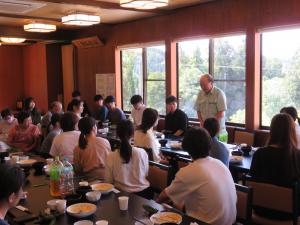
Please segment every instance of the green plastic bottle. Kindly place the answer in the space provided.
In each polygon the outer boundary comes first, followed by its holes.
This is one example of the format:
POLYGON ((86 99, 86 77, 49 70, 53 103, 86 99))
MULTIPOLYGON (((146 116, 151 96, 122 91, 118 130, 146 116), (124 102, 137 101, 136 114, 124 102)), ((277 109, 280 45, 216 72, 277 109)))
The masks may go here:
POLYGON ((60 196, 60 179, 63 168, 63 165, 61 161, 60 161, 58 156, 56 156, 54 161, 51 163, 50 168, 50 192, 51 196, 56 197, 60 196))

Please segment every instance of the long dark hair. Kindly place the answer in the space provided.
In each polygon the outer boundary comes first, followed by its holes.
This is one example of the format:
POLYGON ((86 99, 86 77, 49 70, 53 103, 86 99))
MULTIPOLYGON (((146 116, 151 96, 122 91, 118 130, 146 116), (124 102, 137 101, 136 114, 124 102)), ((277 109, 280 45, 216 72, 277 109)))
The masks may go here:
POLYGON ((285 113, 281 113, 276 115, 272 119, 270 129, 270 137, 268 145, 277 145, 283 149, 283 169, 288 177, 289 176, 296 177, 300 176, 300 168, 297 159, 296 155, 298 150, 297 147, 297 141, 294 121, 291 116, 285 113))
POLYGON ((146 108, 143 113, 142 119, 142 123, 141 124, 138 128, 138 129, 143 131, 145 133, 151 128, 154 126, 158 118, 158 114, 157 110, 150 108, 146 108))
POLYGON ((86 135, 90 134, 92 130, 96 124, 96 122, 94 118, 90 117, 85 117, 81 119, 80 118, 78 125, 78 127, 81 132, 79 139, 79 145, 80 149, 84 150, 86 147, 88 143, 87 138, 86 140, 86 135))
POLYGON ((117 134, 121 141, 120 151, 120 155, 122 159, 123 159, 125 163, 129 163, 130 160, 132 155, 132 147, 130 144, 130 138, 133 136, 134 132, 134 128, 133 123, 129 120, 122 120, 117 126, 117 134))
POLYGON ((300 124, 300 117, 299 119, 298 114, 296 108, 292 106, 288 106, 290 107, 285 107, 280 110, 280 113, 285 113, 291 116, 295 122, 297 119, 299 126, 300 124))

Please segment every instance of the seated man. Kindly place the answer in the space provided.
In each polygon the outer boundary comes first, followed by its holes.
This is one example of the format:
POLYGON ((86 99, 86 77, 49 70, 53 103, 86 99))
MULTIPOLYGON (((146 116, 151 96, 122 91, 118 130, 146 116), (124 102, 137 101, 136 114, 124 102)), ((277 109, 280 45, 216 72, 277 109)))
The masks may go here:
POLYGON ((1 115, 2 119, 0 121, 0 153, 1 151, 1 150, 5 150, 9 148, 9 147, 7 144, 8 133, 11 128, 18 124, 16 117, 15 119, 14 117, 11 110, 9 109, 4 109, 3 111, 2 109, 1 115))
POLYGON ((51 116, 51 120, 50 125, 52 126, 52 130, 51 130, 43 141, 40 151, 41 152, 43 156, 48 156, 53 142, 54 138, 62 132, 60 124, 61 116, 63 115, 56 113, 51 116))
POLYGON ((46 137, 48 133, 52 130, 52 128, 50 124, 52 115, 56 113, 59 114, 63 113, 62 107, 62 103, 58 101, 55 101, 50 104, 50 109, 43 117, 41 123, 43 136, 46 137))
POLYGON ((143 113, 146 108, 147 107, 143 104, 143 100, 141 96, 139 95, 133 95, 130 101, 133 107, 132 111, 131 112, 131 116, 133 119, 134 126, 137 127, 142 124, 142 119, 143 113))
POLYGON ((160 195, 157 201, 160 203, 169 201, 170 200, 179 208, 185 207, 187 215, 198 219, 208 224, 217 225, 234 224, 236 217, 236 203, 237 199, 235 185, 230 172, 226 166, 220 161, 208 156, 211 145, 211 138, 206 130, 202 128, 194 128, 187 131, 184 137, 182 145, 185 150, 191 155, 193 162, 187 166, 180 169, 170 186, 165 189, 160 195))
POLYGON ((115 98, 112 96, 107 96, 105 99, 105 103, 108 109, 109 110, 107 119, 113 124, 117 124, 121 121, 125 119, 126 119, 126 117, 123 111, 120 109, 116 107, 115 98))
POLYGON ((77 125, 79 119, 77 115, 71 112, 68 112, 63 115, 62 115, 60 123, 63 132, 54 138, 50 151, 50 155, 54 157, 58 156, 61 160, 67 157, 69 162, 73 164, 73 152, 75 148, 78 144, 80 133, 79 131, 75 130, 75 126, 77 125))
POLYGON ((187 129, 188 123, 188 118, 186 114, 181 110, 177 108, 177 100, 175 96, 169 96, 166 98, 166 102, 167 114, 165 118, 165 132, 166 134, 170 133, 174 135, 175 136, 182 136, 187 129))
POLYGON ((9 132, 7 142, 8 145, 13 147, 18 148, 25 152, 36 150, 40 143, 40 135, 41 135, 40 131, 37 126, 32 124, 32 120, 29 112, 27 111, 20 111, 18 115, 18 125, 16 125, 9 130, 9 132))
POLYGON ((107 118, 108 110, 106 106, 104 106, 104 100, 102 95, 95 95, 94 97, 94 101, 96 106, 94 112, 93 111, 92 115, 95 119, 96 120, 100 120, 98 121, 104 122, 107 118))
POLYGON ((225 144, 219 141, 217 137, 220 131, 220 126, 219 121, 215 118, 209 118, 205 120, 203 126, 209 133, 212 139, 212 146, 209 152, 209 155, 214 158, 219 159, 222 163, 223 161, 224 165, 228 167, 229 165, 229 151, 225 144))
POLYGON ((18 203, 20 199, 24 194, 22 188, 25 182, 25 175, 21 168, 16 166, 13 166, 9 164, 0 164, 0 175, 1 173, 0 180, 0 225, 7 225, 9 224, 5 221, 5 217, 7 212, 10 208, 15 207, 18 203))
MULTIPOLYGON (((82 114, 81 112, 81 117, 90 116, 91 114, 87 105, 86 102, 81 99, 81 93, 78 91, 73 91, 72 94, 72 98, 73 98, 72 100, 76 99, 80 101, 83 101, 83 106, 84 108, 82 114)), ((72 101, 68 104, 67 108, 67 112, 68 111, 72 112, 73 110, 73 106, 72 101)))

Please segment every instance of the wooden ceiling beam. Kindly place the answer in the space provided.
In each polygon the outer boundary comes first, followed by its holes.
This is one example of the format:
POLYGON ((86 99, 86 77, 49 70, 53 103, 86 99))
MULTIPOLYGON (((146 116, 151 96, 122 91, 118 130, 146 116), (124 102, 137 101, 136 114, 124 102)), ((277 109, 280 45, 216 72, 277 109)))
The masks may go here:
POLYGON ((74 35, 74 31, 70 30, 57 30, 56 32, 50 33, 39 33, 27 32, 23 30, 23 27, 16 27, 0 25, 0 37, 16 37, 39 41, 43 40, 50 41, 68 41, 72 40, 74 35))
POLYGON ((155 13, 159 14, 164 13, 167 11, 165 10, 158 9, 146 10, 130 8, 127 8, 121 7, 119 3, 115 3, 102 1, 94 0, 36 0, 34 1, 40 2, 44 2, 62 4, 68 4, 81 5, 97 7, 105 9, 113 9, 124 10, 142 12, 155 13))
POLYGON ((44 17, 31 16, 15 14, 0 13, 0 17, 12 18, 17 19, 23 19, 34 20, 35 22, 42 21, 60 22, 61 22, 61 19, 48 18, 44 17))

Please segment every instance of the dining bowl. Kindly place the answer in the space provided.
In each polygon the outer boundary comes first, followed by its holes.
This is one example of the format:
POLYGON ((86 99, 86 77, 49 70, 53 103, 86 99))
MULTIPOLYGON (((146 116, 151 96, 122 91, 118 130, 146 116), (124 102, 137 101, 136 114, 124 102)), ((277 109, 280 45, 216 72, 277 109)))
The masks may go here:
POLYGON ((96 205, 89 203, 79 203, 72 205, 66 208, 68 209, 66 210, 68 214, 77 218, 83 218, 91 215, 95 213, 97 209, 96 205))
POLYGON ((80 202, 82 199, 82 195, 80 194, 73 194, 65 196, 65 200, 67 200, 67 204, 69 205, 80 202))
POLYGON ((75 222, 74 225, 93 225, 93 222, 89 220, 82 220, 75 222))
POLYGON ((248 156, 252 149, 252 146, 248 145, 244 145, 246 146, 241 146, 240 149, 243 153, 243 155, 248 156))
POLYGON ((43 169, 45 165, 45 163, 43 162, 37 162, 33 163, 32 167, 33 167, 35 171, 35 175, 42 175, 44 173, 43 169))
POLYGON ((96 202, 96 201, 100 200, 101 196, 101 192, 99 191, 90 191, 92 192, 87 192, 86 195, 87 200, 92 202, 96 202))
POLYGON ((52 210, 56 210, 56 205, 57 205, 56 201, 60 199, 52 199, 48 201, 47 202, 47 206, 52 210))
POLYGON ((160 143, 162 147, 165 147, 168 141, 169 140, 164 139, 160 139, 162 140, 159 140, 159 144, 160 143))
POLYGON ((86 193, 91 191, 92 190, 91 186, 80 186, 76 189, 76 193, 81 195, 85 195, 86 193))

